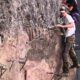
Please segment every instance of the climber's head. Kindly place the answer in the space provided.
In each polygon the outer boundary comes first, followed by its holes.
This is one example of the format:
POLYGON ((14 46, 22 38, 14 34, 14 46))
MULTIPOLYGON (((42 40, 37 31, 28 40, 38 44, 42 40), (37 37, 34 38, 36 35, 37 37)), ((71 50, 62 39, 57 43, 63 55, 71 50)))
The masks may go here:
POLYGON ((66 16, 66 15, 68 12, 68 8, 66 6, 62 6, 60 9, 60 13, 62 16, 66 16))

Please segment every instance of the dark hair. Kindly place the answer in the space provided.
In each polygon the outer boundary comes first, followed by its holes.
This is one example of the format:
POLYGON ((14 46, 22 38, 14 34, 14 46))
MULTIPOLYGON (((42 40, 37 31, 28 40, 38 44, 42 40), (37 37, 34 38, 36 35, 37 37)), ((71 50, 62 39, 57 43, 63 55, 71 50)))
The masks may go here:
POLYGON ((76 6, 77 6, 77 4, 75 0, 68 0, 65 2, 71 5, 76 6))
POLYGON ((77 2, 76 4, 75 0, 67 0, 66 2, 68 6, 69 7, 73 6, 73 10, 71 11, 77 11, 78 10, 77 7, 77 2))

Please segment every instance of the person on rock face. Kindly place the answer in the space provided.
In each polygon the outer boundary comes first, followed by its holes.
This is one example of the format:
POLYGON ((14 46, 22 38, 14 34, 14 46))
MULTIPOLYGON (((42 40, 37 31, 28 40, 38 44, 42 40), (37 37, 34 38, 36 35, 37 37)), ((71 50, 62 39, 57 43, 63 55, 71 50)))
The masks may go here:
POLYGON ((69 71, 69 64, 68 59, 70 55, 71 60, 72 58, 73 64, 71 67, 72 68, 77 67, 75 68, 79 68, 78 61, 77 60, 76 53, 75 53, 73 45, 74 45, 75 41, 75 32, 76 28, 75 27, 75 23, 73 19, 68 13, 68 8, 64 6, 63 5, 60 9, 60 14, 62 15, 62 19, 63 23, 66 23, 64 24, 57 24, 56 27, 60 27, 65 29, 66 27, 65 38, 66 36, 65 41, 63 55, 63 73, 68 73, 69 71))
POLYGON ((69 11, 69 13, 72 17, 74 20, 76 24, 80 21, 79 18, 80 20, 79 16, 80 18, 80 10, 79 12, 78 7, 77 0, 67 0, 62 3, 64 4, 68 7, 69 11))

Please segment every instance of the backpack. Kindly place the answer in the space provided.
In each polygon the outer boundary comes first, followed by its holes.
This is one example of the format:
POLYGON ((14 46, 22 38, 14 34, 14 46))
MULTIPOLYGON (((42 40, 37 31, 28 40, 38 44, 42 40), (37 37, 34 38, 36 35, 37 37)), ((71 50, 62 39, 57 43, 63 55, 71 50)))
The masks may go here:
POLYGON ((72 17, 76 24, 80 22, 80 11, 78 10, 74 10, 76 11, 70 11, 69 13, 72 17))

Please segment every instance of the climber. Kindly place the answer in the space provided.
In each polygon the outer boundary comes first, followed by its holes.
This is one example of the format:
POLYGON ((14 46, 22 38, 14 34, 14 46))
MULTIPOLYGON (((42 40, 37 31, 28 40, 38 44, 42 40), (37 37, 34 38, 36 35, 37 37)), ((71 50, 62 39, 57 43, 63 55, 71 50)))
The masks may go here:
POLYGON ((68 57, 69 55, 72 60, 73 64, 71 67, 72 68, 79 68, 77 59, 74 49, 73 44, 74 46, 75 40, 75 29, 76 31, 75 27, 75 23, 73 19, 68 13, 68 8, 66 6, 62 6, 60 9, 60 14, 62 15, 62 19, 63 23, 66 23, 64 24, 57 24, 56 27, 60 27, 66 29, 65 36, 66 38, 64 46, 65 44, 64 49, 62 56, 63 54, 63 73, 68 73, 69 71, 69 66, 68 57))

